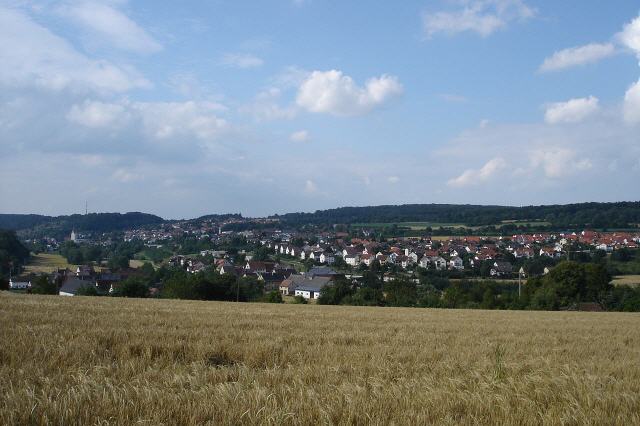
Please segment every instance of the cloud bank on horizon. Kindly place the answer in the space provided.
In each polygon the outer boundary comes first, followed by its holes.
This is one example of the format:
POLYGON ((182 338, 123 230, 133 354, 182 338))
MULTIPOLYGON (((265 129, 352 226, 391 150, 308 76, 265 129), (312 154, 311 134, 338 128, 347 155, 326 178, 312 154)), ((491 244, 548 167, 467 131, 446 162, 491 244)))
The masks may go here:
POLYGON ((191 217, 212 212, 238 212, 251 216, 351 205, 419 203, 535 204, 639 199, 640 169, 640 9, 635 1, 580 2, 580 8, 547 0, 465 0, 368 5, 336 4, 320 0, 277 0, 250 4, 245 0, 223 4, 186 1, 183 5, 121 0, 0 0, 0 180, 1 212, 63 214, 81 211, 86 200, 97 211, 147 211, 167 217, 191 217))

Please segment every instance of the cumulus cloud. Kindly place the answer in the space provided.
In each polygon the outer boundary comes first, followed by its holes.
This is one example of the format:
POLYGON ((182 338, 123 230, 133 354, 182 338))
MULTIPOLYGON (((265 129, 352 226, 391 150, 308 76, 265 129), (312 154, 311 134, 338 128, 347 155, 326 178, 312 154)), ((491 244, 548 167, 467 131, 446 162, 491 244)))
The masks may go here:
POLYGON ((60 8, 60 13, 94 34, 100 37, 110 45, 120 49, 140 53, 152 53, 162 50, 161 44, 130 18, 107 2, 87 1, 80 1, 66 4, 60 8))
POLYGON ((121 183, 127 183, 135 181, 141 179, 141 176, 133 172, 121 168, 116 170, 115 170, 111 177, 114 180, 121 183))
POLYGON ((91 100, 87 100, 81 104, 72 105, 66 116, 70 122, 92 128, 107 128, 113 131, 116 124, 128 121, 130 125, 153 139, 162 140, 174 138, 187 138, 191 137, 206 141, 215 139, 230 126, 225 120, 216 116, 216 112, 220 111, 221 107, 216 103, 191 101, 183 102, 131 102, 127 100, 116 103, 109 103, 91 100))
POLYGON ((75 91, 124 92, 132 89, 149 87, 150 83, 130 67, 116 66, 108 61, 91 59, 73 48, 68 42, 34 21, 30 17, 18 10, 0 6, 0 84, 11 87, 34 87, 56 91, 67 89, 75 91))
POLYGON ((599 109, 599 101, 597 97, 589 96, 591 97, 574 99, 564 102, 553 103, 547 106, 545 114, 545 121, 550 124, 569 123, 576 123, 582 121, 596 113, 599 109))
POLYGON ((623 108, 625 121, 632 124, 640 123, 640 80, 630 87, 627 91, 625 95, 623 108))
POLYGON ((304 190, 305 193, 310 194, 316 193, 318 189, 317 190, 317 186, 314 181, 310 180, 306 180, 304 190))
POLYGON ((226 66, 238 68, 243 69, 259 67, 263 65, 264 61, 260 58, 251 54, 237 53, 226 53, 222 58, 222 64, 226 66))
POLYGON ((443 11, 423 14, 423 28, 429 38, 440 32, 447 35, 454 35, 465 32, 474 32, 485 37, 506 26, 509 22, 527 19, 535 16, 535 10, 530 7, 522 0, 463 0, 461 9, 450 11, 443 11))
POLYGON ((338 116, 349 116, 362 115, 383 104, 392 98, 399 95, 403 92, 403 88, 396 77, 384 75, 377 78, 372 78, 367 81, 364 87, 359 87, 352 78, 336 70, 328 71, 313 71, 299 87, 296 100, 296 104, 310 112, 321 113, 326 113, 338 116))
POLYGON ((542 149, 534 150, 529 153, 532 168, 535 169, 539 168, 543 170, 546 177, 551 178, 560 178, 578 172, 585 171, 591 169, 592 165, 591 161, 586 158, 576 159, 576 152, 570 149, 562 148, 557 149, 542 149))
POLYGON ((615 54, 615 46, 611 43, 597 44, 599 43, 592 43, 587 45, 565 49, 556 52, 551 56, 545 59, 539 70, 543 72, 557 71, 577 66, 594 63, 615 54))
POLYGON ((465 171, 459 176, 448 181, 448 185, 454 187, 466 187, 471 185, 475 185, 483 183, 487 181, 507 166, 507 162, 501 157, 497 157, 488 161, 479 169, 469 169, 465 171))
MULTIPOLYGON (((640 80, 629 87, 625 94, 623 109, 624 118, 627 123, 635 124, 640 123, 640 80)), ((640 60, 640 15, 629 23, 625 25, 621 33, 618 34, 617 38, 624 46, 632 50, 638 57, 640 60)))
POLYGON ((111 126, 124 119, 127 115, 124 105, 87 100, 82 105, 73 105, 67 115, 67 119, 72 122, 78 124, 88 127, 98 128, 111 126))
POLYGON ((310 138, 309 132, 305 130, 301 130, 295 132, 290 135, 290 140, 293 142, 305 142, 309 140, 310 138))
POLYGON ((252 115, 257 121, 267 121, 285 119, 293 119, 297 114, 297 109, 294 105, 285 106, 281 106, 282 90, 276 87, 271 87, 259 93, 251 103, 240 107, 240 112, 252 115))
POLYGON ((140 115, 142 122, 147 133, 157 139, 166 139, 174 137, 188 137, 192 136, 202 140, 212 140, 221 134, 228 126, 226 120, 217 117, 214 113, 220 109, 216 103, 188 101, 186 102, 138 102, 132 104, 132 109, 140 115))
POLYGON ((625 25, 621 33, 619 33, 617 37, 622 44, 633 51, 640 56, 640 15, 633 20, 629 23, 625 25))

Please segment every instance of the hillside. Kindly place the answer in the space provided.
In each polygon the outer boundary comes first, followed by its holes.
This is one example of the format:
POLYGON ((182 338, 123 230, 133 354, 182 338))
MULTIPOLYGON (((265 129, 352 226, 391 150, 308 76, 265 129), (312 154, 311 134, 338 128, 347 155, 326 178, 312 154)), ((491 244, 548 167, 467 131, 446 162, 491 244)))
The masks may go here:
MULTIPOLYGON (((271 219, 278 219, 283 225, 294 227, 310 224, 321 225, 344 224, 386 224, 414 222, 419 223, 452 224, 471 227, 494 226, 506 223, 528 223, 553 229, 580 228, 623 228, 636 227, 640 222, 640 202, 617 202, 615 203, 587 203, 559 205, 526 206, 522 207, 442 204, 417 204, 347 207, 316 211, 312 213, 291 213, 270 216, 271 219)), ((51 216, 34 215, 0 214, 0 229, 18 230, 29 236, 54 235, 66 235, 73 229, 79 232, 108 232, 164 223, 165 220, 158 216, 137 212, 123 213, 92 213, 87 215, 51 216)), ((188 220, 194 223, 200 223, 206 220, 222 221, 235 220, 242 221, 243 215, 237 214, 212 214, 188 220)), ((247 218, 246 222, 229 223, 224 229, 238 231, 256 228, 260 228, 260 224, 247 218)))
POLYGON ((0 214, 0 229, 5 229, 21 231, 29 231, 30 236, 51 235, 67 235, 73 229, 79 232, 106 232, 123 230, 148 225, 163 223, 165 221, 160 217, 149 214, 137 212, 127 213, 92 213, 84 215, 77 214, 57 217, 34 215, 0 214))
POLYGON ((127 299, 13 295, 0 291, 0 310, 6 319, 0 323, 0 424, 276 424, 280 425, 341 424, 638 424, 640 420, 640 316, 609 313, 472 311, 365 308, 127 299))
POLYGON ((357 207, 346 207, 317 211, 313 213, 291 213, 273 216, 288 225, 310 224, 330 224, 420 222, 457 223, 469 226, 486 226, 499 224, 504 221, 545 221, 555 228, 574 227, 597 227, 624 228, 640 222, 640 202, 617 202, 615 203, 587 203, 560 205, 527 206, 521 207, 441 204, 416 204, 357 207))

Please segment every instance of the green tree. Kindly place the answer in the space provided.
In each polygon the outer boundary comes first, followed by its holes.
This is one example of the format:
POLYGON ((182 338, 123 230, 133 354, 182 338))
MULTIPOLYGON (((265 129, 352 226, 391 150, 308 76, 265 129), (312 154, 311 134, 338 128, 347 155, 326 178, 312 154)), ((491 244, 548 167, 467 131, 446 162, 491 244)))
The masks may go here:
POLYGON ((353 285, 345 279, 337 279, 332 283, 323 287, 320 292, 320 295, 318 299, 318 303, 324 305, 340 305, 346 297, 352 295, 355 291, 353 285))
POLYGON ((117 270, 121 270, 128 269, 129 265, 130 257, 124 254, 115 254, 108 259, 108 265, 110 269, 117 270))
POLYGON ((398 280, 393 280, 385 284, 384 288, 386 295, 386 303, 390 306, 398 306, 396 307, 405 306, 405 307, 414 306, 417 304, 417 285, 413 282, 406 279, 396 279, 398 280))
POLYGON ((284 303, 284 301, 282 295, 279 291, 275 290, 268 292, 265 297, 265 301, 268 303, 284 303))
POLYGON ((58 288, 56 283, 52 282, 47 275, 39 275, 36 279, 32 281, 31 293, 36 294, 58 294, 58 288))
POLYGON ((253 260, 258 261, 265 261, 269 259, 269 249, 265 246, 260 246, 262 247, 257 248, 254 253, 253 260))
POLYGON ((118 297, 139 298, 144 298, 148 297, 149 293, 149 287, 142 278, 136 277, 130 277, 119 284, 115 289, 112 296, 118 297))
POLYGON ((98 293, 96 288, 95 285, 88 284, 79 288, 76 293, 77 296, 98 296, 98 293))
POLYGON ((384 306, 385 302, 384 297, 384 293, 379 289, 368 287, 363 287, 356 290, 356 292, 352 295, 345 297, 342 302, 346 304, 358 306, 384 306))
POLYGON ((619 249, 614 251, 611 255, 611 260, 613 261, 624 262, 628 262, 634 259, 634 256, 630 249, 626 248, 619 249))
POLYGON ((293 304, 306 304, 309 302, 302 296, 298 295, 293 298, 293 304))

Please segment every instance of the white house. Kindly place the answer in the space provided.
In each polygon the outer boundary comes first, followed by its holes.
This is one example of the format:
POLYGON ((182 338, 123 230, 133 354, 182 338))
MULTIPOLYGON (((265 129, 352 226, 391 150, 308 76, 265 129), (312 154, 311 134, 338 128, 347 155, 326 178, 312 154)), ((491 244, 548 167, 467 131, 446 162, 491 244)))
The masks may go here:
POLYGON ((433 263, 434 263, 436 270, 445 270, 447 267, 447 262, 444 258, 437 256, 439 257, 434 257, 429 260, 433 263))
POLYGON ((348 255, 344 256, 345 263, 347 264, 354 267, 358 265, 360 262, 360 256, 356 255, 348 255))
POLYGON ((458 256, 452 257, 449 263, 449 268, 452 269, 463 270, 464 268, 463 260, 458 256))
POLYGON ((320 263, 332 264, 335 262, 335 258, 333 254, 329 253, 322 253, 320 256, 320 263))
POLYGON ((11 278, 9 281, 9 288, 13 290, 22 289, 27 289, 31 287, 31 283, 30 282, 18 281, 13 281, 11 278))

